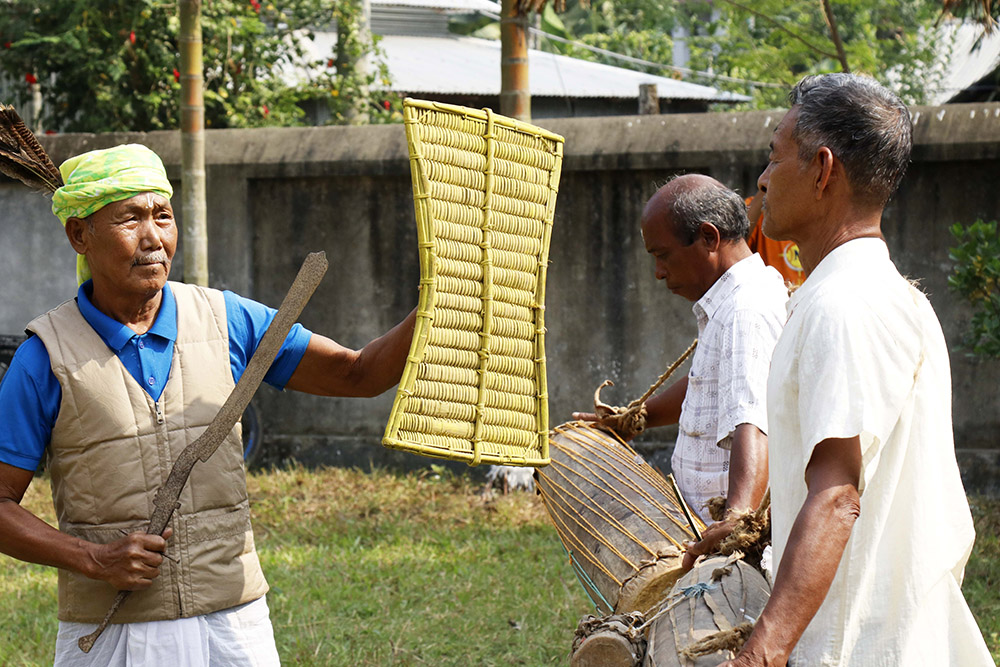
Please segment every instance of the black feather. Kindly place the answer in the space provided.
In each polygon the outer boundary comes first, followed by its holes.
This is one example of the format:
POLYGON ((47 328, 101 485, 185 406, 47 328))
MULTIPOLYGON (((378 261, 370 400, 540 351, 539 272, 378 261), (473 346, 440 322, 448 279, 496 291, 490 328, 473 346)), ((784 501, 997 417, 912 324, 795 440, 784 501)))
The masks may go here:
POLYGON ((20 181, 32 189, 49 195, 64 184, 58 170, 30 130, 25 125, 13 107, 0 103, 0 173, 20 181))

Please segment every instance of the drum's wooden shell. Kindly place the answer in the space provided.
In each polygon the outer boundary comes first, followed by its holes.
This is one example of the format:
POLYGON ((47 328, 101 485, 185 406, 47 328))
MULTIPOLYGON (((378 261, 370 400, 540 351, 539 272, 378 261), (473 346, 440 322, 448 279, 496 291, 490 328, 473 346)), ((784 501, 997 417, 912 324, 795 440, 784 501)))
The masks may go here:
POLYGON ((728 650, 720 651, 691 660, 681 657, 680 652, 694 643, 719 632, 733 628, 745 622, 753 622, 758 618, 770 595, 770 587, 761 573, 741 560, 730 557, 715 557, 704 560, 677 581, 662 607, 673 607, 655 619, 649 628, 647 652, 643 667, 714 667, 734 657, 734 653, 728 650), (683 590, 693 591, 696 586, 708 589, 702 595, 689 597, 683 594, 683 590))
POLYGON ((570 667, 638 667, 642 663, 646 647, 646 641, 635 629, 642 621, 642 616, 629 614, 602 617, 586 616, 579 623, 571 652, 570 667))
POLYGON ((587 593, 602 613, 644 612, 654 608, 679 575, 683 542, 695 539, 676 496, 665 479, 626 444, 612 435, 581 422, 572 422, 558 427, 552 432, 549 445, 551 465, 537 470, 539 492, 587 593))

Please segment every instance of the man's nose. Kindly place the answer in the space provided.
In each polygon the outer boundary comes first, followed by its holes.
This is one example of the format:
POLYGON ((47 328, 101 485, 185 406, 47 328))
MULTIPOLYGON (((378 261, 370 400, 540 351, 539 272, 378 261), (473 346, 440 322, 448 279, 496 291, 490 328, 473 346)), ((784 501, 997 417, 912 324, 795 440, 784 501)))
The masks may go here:
POLYGON ((770 165, 768 165, 758 178, 757 185, 759 190, 765 193, 767 192, 767 188, 769 176, 770 165))
POLYGON ((140 241, 143 248, 157 248, 162 245, 161 230, 152 217, 142 220, 140 227, 140 241))

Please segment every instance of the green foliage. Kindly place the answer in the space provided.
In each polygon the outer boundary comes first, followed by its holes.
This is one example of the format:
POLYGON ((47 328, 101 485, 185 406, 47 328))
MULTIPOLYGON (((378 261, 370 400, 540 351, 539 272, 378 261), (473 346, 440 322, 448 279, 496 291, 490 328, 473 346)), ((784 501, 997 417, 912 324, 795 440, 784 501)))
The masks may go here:
MULTIPOLYGON (((660 0, 625 0, 613 3, 607 0, 584 7, 572 0, 567 4, 567 10, 559 17, 548 3, 541 16, 541 28, 547 33, 616 53, 659 63, 670 63, 673 44, 669 29, 675 22, 677 14, 677 3, 660 0)), ((577 46, 542 40, 541 48, 576 58, 622 67, 622 61, 577 46)), ((661 68, 628 65, 628 68, 662 74, 661 68)))
MULTIPOLYGON (((0 45, 4 46, 0 69, 12 81, 27 82, 37 79, 44 95, 45 125, 69 131, 144 131, 178 128, 180 98, 177 3, 164 0, 11 0, 0 15, 0 45)), ((385 78, 384 66, 361 80, 352 73, 307 60, 302 40, 311 27, 330 24, 331 11, 324 0, 286 0, 279 5, 257 0, 213 0, 202 5, 205 119, 207 128, 250 127, 298 124, 305 119, 301 101, 318 98, 330 106, 333 118, 342 117, 343 99, 385 78), (304 82, 293 81, 295 70, 323 72, 304 82)), ((388 117, 392 112, 374 104, 385 96, 376 89, 366 94, 376 116, 388 117)), ((338 3, 338 19, 353 20, 358 14, 357 3, 338 3)), ((23 104, 31 97, 28 85, 16 87, 17 102, 23 104)))
MULTIPOLYGON (((786 84, 781 88, 761 88, 754 91, 754 106, 761 108, 785 107, 787 90, 804 75, 842 71, 821 4, 813 0, 759 0, 753 3, 728 3, 719 5, 721 13, 716 21, 708 22, 707 34, 692 39, 692 68, 702 70, 712 67, 716 73, 748 79, 786 84)), ((907 104, 925 103, 928 91, 935 89, 940 78, 939 55, 935 47, 933 26, 941 7, 933 0, 831 0, 831 8, 851 71, 868 74, 895 90, 907 104)), ((722 87, 745 93, 739 85, 720 83, 722 87)))
MULTIPOLYGON (((606 0, 588 7, 579 0, 567 0, 567 11, 555 21, 548 18, 551 8, 546 8, 541 27, 549 33, 668 66, 672 63, 673 32, 676 27, 686 28, 691 69, 774 85, 764 86, 693 76, 691 81, 751 96, 750 108, 784 108, 788 90, 802 76, 842 70, 820 1, 812 0, 744 0, 668 2, 661 0, 625 0, 616 4, 606 0)), ((933 25, 941 11, 937 0, 831 0, 832 9, 851 70, 872 75, 899 93, 906 103, 923 103, 941 78, 939 64, 950 53, 948 45, 935 45, 933 25)), ((634 66, 576 47, 549 42, 543 48, 580 58, 600 61, 619 66, 634 66)), ((669 67, 648 68, 650 72, 671 76, 669 67)))
POLYGON ((942 6, 947 6, 947 10, 944 15, 979 22, 984 28, 984 32, 991 27, 996 27, 995 23, 1000 23, 1000 3, 995 0, 942 0, 942 6))
POLYGON ((957 223, 951 227, 951 232, 958 242, 957 246, 950 249, 949 257, 955 262, 954 272, 948 278, 949 287, 967 300, 973 308, 973 315, 963 345, 975 355, 990 358, 1000 358, 1000 239, 997 222, 978 220, 967 227, 957 223))

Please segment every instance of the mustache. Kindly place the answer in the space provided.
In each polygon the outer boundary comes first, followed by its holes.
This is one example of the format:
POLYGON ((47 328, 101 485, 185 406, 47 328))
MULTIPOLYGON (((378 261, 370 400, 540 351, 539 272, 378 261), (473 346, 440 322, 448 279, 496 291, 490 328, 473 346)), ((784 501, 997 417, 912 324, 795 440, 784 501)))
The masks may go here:
POLYGON ((158 251, 155 251, 141 257, 134 258, 132 266, 142 265, 156 264, 159 263, 166 264, 169 260, 167 254, 162 250, 158 251))

